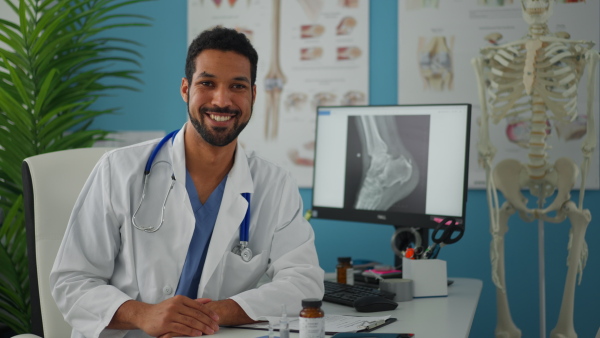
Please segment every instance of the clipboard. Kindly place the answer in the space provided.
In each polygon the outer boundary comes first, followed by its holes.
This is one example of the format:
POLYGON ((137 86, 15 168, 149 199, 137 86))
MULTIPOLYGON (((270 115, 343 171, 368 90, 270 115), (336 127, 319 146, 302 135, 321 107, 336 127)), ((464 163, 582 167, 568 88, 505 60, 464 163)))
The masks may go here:
MULTIPOLYGON (((364 325, 357 326, 353 326, 348 330, 345 331, 341 330, 332 330, 325 325, 325 335, 333 335, 343 333, 361 333, 365 332, 367 333, 397 321, 397 319, 389 316, 384 320, 369 321, 369 317, 344 316, 340 315, 334 315, 331 317, 344 317, 351 320, 364 319, 364 325)), ((228 327, 237 328, 259 330, 268 330, 269 326, 269 321, 235 326, 230 326, 228 327)), ((298 326, 293 323, 295 321, 290 321, 290 325, 289 332, 299 333, 298 326)), ((278 324, 276 321, 272 326, 274 331, 278 331, 278 324)), ((328 317, 326 314, 326 321, 328 317)))
POLYGON ((350 333, 366 333, 371 332, 377 329, 390 324, 398 320, 397 319, 392 317, 391 317, 382 322, 378 322, 370 323, 366 328, 353 332, 326 332, 327 335, 335 335, 345 333, 343 334, 350 333))
POLYGON ((336 334, 331 338, 410 338, 415 336, 411 333, 351 333, 347 332, 345 333, 340 333, 336 334))

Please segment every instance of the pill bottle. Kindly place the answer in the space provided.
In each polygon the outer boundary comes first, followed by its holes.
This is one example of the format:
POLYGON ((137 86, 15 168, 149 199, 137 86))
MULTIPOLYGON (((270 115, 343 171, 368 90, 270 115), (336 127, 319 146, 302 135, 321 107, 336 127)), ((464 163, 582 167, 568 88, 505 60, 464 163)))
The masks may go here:
POLYGON ((352 263, 350 257, 338 257, 338 265, 336 266, 337 280, 338 283, 353 285, 354 283, 354 271, 352 263))
POLYGON ((322 302, 320 299, 312 298, 302 300, 302 309, 299 315, 299 338, 325 338, 325 328, 324 313, 321 308, 322 302))

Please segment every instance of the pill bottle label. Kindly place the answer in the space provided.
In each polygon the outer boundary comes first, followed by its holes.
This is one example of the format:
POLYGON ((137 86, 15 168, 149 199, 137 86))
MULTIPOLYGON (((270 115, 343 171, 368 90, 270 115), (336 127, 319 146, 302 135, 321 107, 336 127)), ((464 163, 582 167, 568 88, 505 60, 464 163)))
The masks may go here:
POLYGON ((318 318, 307 318, 299 317, 299 338, 324 338, 325 336, 324 321, 324 317, 318 318))
POLYGON ((354 285, 354 269, 352 268, 348 268, 346 271, 346 284, 350 285, 354 285))

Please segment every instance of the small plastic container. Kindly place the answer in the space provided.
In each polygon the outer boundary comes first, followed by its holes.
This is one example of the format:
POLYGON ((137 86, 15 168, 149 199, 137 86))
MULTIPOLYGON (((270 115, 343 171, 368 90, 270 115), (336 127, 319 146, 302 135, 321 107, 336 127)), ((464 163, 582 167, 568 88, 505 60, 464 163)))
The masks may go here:
POLYGON ((299 338, 325 338, 325 328, 324 313, 321 308, 322 302, 320 299, 312 298, 302 300, 302 309, 299 315, 299 338))
POLYGON ((337 282, 343 284, 354 285, 354 271, 351 259, 351 257, 338 257, 338 265, 336 266, 337 282))

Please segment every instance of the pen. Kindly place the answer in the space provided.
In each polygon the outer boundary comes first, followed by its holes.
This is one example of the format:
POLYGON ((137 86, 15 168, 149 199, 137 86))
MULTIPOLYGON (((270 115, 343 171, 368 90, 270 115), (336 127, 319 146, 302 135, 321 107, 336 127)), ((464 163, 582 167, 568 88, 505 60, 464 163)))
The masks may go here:
POLYGON ((415 252, 414 248, 407 248, 405 255, 406 258, 411 259, 415 259, 415 252))
POLYGON ((368 330, 370 330, 384 324, 385 322, 385 320, 380 320, 373 322, 369 323, 369 325, 365 328, 368 330))

